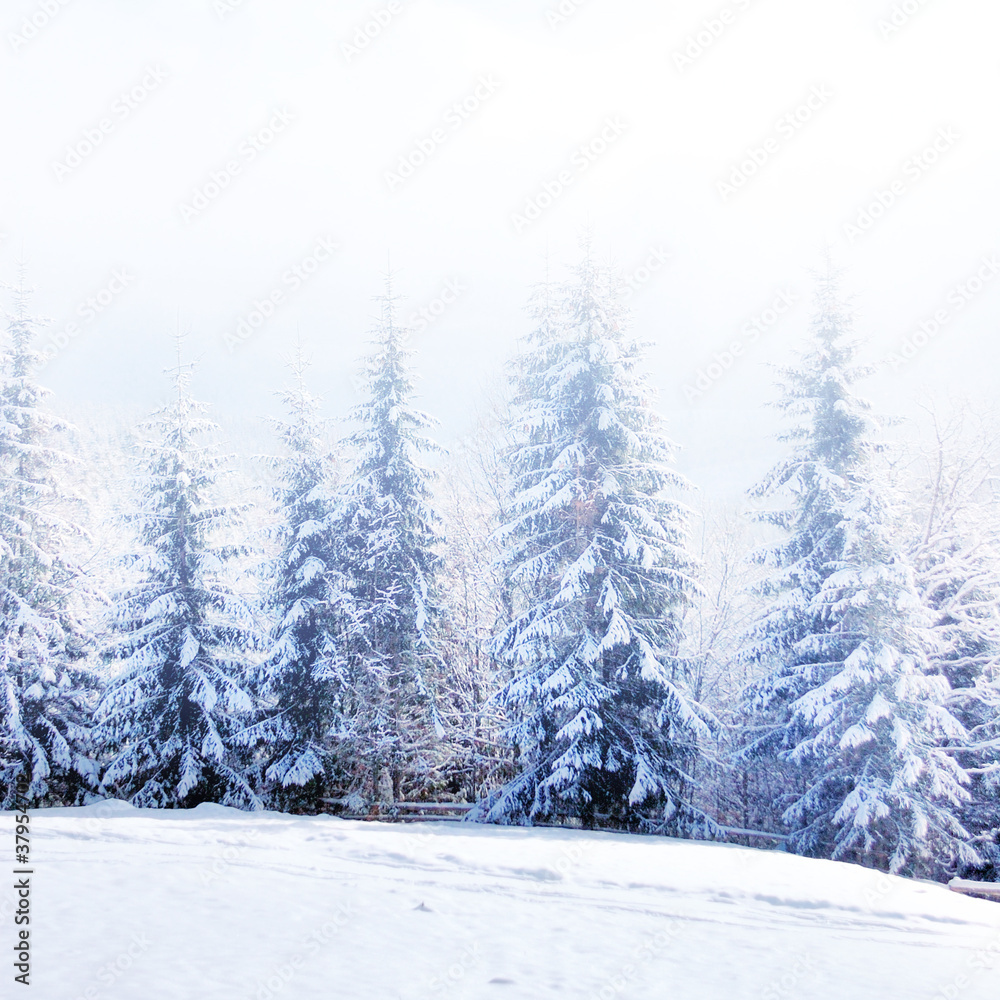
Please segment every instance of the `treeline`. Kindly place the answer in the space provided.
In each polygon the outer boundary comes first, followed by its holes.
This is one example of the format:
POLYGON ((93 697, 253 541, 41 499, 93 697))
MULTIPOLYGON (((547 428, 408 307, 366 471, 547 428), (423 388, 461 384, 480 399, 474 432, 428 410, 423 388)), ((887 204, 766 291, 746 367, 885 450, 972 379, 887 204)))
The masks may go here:
POLYGON ((531 298, 532 325, 479 434, 456 453, 433 464, 432 418, 415 408, 413 361, 388 281, 364 370, 364 401, 348 415, 354 432, 337 441, 322 413, 301 354, 290 361, 276 455, 259 463, 269 498, 228 482, 236 460, 218 450, 218 429, 189 390, 193 367, 178 354, 166 403, 138 430, 81 469, 66 449, 97 454, 48 410, 36 378, 38 330, 23 283, 13 290, 0 373, 0 794, 9 809, 17 782, 27 780, 34 805, 80 804, 105 795, 160 809, 216 802, 248 809, 374 811, 406 799, 474 802, 472 820, 510 824, 563 823, 712 839, 750 828, 784 835, 794 851, 919 875, 997 875, 1000 777, 1000 584, 991 428, 970 436, 953 420, 936 419, 932 441, 895 447, 854 385, 865 376, 835 268, 818 274, 812 322, 799 355, 780 374, 776 404, 785 412, 784 457, 748 495, 752 513, 691 508, 695 491, 679 476, 614 270, 587 252, 565 281, 538 287, 531 298), (108 474, 111 464, 133 472, 126 500, 87 511, 78 483, 108 474))

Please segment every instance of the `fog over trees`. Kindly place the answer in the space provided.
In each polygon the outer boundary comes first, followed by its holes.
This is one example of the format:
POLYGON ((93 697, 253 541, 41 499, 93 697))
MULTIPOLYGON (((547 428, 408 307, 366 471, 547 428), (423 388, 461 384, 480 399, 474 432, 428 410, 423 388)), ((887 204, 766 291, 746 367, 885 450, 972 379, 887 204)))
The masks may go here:
POLYGON ((813 276, 812 311, 796 352, 773 369, 773 401, 783 429, 771 447, 778 460, 736 503, 708 497, 676 470, 676 448, 630 317, 628 283, 585 237, 576 263, 532 289, 518 348, 482 399, 476 431, 446 453, 433 439, 434 416, 420 410, 420 360, 398 302, 398 277, 387 276, 371 329, 358 332, 360 402, 334 423, 323 416, 323 392, 301 344, 273 380, 284 413, 231 440, 192 391, 197 365, 178 336, 160 407, 138 426, 109 415, 74 428, 58 417, 59 403, 40 386, 40 329, 23 276, 10 292, 0 367, 0 792, 7 804, 24 778, 33 805, 83 804, 105 794, 157 809, 216 802, 248 809, 390 815, 400 802, 461 802, 472 821, 506 824, 548 823, 735 840, 748 830, 785 839, 789 850, 913 875, 995 877, 998 854, 1000 580, 995 487, 997 424, 965 403, 924 401, 925 419, 899 422, 864 395, 870 370, 860 364, 848 278, 827 257, 813 276))

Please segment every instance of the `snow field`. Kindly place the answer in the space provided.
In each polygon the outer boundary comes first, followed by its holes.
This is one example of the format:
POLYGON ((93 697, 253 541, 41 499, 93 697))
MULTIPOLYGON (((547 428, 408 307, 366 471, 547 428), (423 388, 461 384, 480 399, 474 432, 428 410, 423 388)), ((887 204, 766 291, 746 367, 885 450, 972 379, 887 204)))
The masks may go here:
MULTIPOLYGON (((893 877, 855 866, 730 846, 605 833, 447 824, 392 825, 239 811, 213 805, 174 811, 136 810, 124 803, 108 802, 83 808, 33 811, 32 994, 33 1000, 159 1000, 169 998, 461 1000, 561 997, 584 998, 865 1000, 871 998, 994 1000, 1000 986, 1000 906, 952 893, 942 886, 893 877)), ((12 944, 12 891, 8 883, 2 898, 4 951, 12 944)))

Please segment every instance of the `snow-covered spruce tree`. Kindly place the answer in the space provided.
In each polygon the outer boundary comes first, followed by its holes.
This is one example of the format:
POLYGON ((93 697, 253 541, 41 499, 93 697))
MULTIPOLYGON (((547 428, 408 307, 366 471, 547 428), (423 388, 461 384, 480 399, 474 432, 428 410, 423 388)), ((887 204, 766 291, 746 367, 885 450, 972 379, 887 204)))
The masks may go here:
POLYGON ((337 544, 337 566, 344 574, 351 605, 352 636, 346 643, 345 729, 339 739, 339 759, 354 772, 350 789, 370 801, 390 802, 416 793, 435 777, 426 752, 442 734, 433 699, 433 678, 441 663, 433 632, 438 613, 434 581, 440 567, 438 517, 430 505, 432 472, 421 463, 422 456, 439 449, 423 432, 434 422, 412 406, 414 382, 406 329, 397 323, 390 277, 386 279, 386 293, 378 298, 381 312, 372 336, 373 350, 364 367, 366 399, 350 413, 359 429, 344 442, 354 457, 339 495, 331 524, 337 544))
POLYGON ((175 396, 143 425, 155 438, 144 444, 144 475, 140 478, 136 509, 124 518, 136 533, 137 550, 125 560, 137 574, 134 583, 115 599, 107 657, 116 669, 101 701, 97 731, 108 760, 101 780, 104 791, 143 807, 180 808, 209 802, 255 809, 261 804, 248 779, 235 739, 254 706, 245 684, 248 653, 258 645, 246 606, 223 579, 224 567, 241 548, 218 542, 219 534, 232 527, 239 511, 214 502, 213 491, 223 460, 204 439, 216 428, 204 415, 206 407, 188 392, 193 366, 179 362, 168 372, 175 396))
POLYGON ((896 872, 930 874, 975 857, 958 816, 968 797, 964 772, 942 747, 946 741, 964 739, 964 728, 944 706, 950 690, 946 677, 932 675, 927 658, 928 630, 911 568, 893 537, 892 495, 875 471, 877 423, 851 386, 868 372, 855 363, 852 318, 839 293, 839 275, 829 262, 818 280, 811 338, 796 367, 783 369, 783 393, 777 405, 798 423, 781 437, 792 445, 791 453, 771 470, 754 492, 760 498, 790 497, 790 507, 763 512, 763 519, 785 530, 786 538, 756 553, 771 572, 760 587, 773 601, 748 632, 740 656, 768 672, 751 690, 751 706, 762 727, 743 755, 790 762, 792 787, 784 814, 794 851, 814 856, 854 861, 896 872))
POLYGON ((331 519, 335 509, 331 454, 326 444, 326 421, 319 416, 319 401, 309 392, 304 378, 308 366, 300 352, 291 365, 292 383, 280 394, 290 417, 272 421, 284 446, 284 455, 266 460, 278 477, 274 492, 280 519, 274 532, 280 549, 269 574, 267 601, 274 621, 267 656, 257 673, 255 687, 260 694, 262 719, 239 736, 240 741, 257 748, 257 765, 262 780, 261 795, 268 807, 291 812, 316 811, 318 797, 329 793, 333 779, 332 736, 339 723, 343 657, 339 648, 350 635, 350 612, 342 578, 337 569, 331 519))
POLYGON ((515 592, 514 619, 494 638, 494 652, 515 674, 500 694, 510 719, 506 737, 517 751, 519 776, 483 801, 474 818, 514 825, 577 815, 588 826, 597 819, 624 827, 690 834, 712 823, 689 804, 688 771, 708 730, 705 713, 686 692, 687 664, 677 655, 682 615, 697 589, 686 543, 687 509, 668 494, 684 483, 670 467, 674 451, 651 404, 653 394, 641 369, 644 348, 626 334, 626 312, 619 299, 613 270, 594 261, 588 249, 570 281, 555 289, 543 285, 532 301, 536 325, 513 372, 514 396, 511 517, 500 529, 506 570, 515 592))
POLYGON ((42 407, 45 391, 38 385, 35 374, 40 358, 33 345, 40 322, 28 313, 29 292, 22 277, 14 292, 14 310, 9 316, 0 361, 0 808, 11 809, 16 782, 27 781, 29 801, 51 804, 78 804, 86 792, 96 788, 97 767, 88 757, 87 715, 93 706, 95 679, 85 665, 86 639, 76 611, 76 597, 84 588, 80 571, 67 554, 70 535, 80 532, 64 517, 59 475, 71 460, 54 446, 53 437, 65 427, 42 407))

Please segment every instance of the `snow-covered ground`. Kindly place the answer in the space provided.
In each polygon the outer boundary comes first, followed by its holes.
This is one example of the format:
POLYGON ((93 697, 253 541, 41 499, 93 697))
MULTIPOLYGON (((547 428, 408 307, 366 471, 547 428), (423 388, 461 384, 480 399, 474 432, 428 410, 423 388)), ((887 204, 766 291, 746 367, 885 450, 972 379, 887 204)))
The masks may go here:
MULTIPOLYGON (((32 812, 32 987, 33 1000, 201 998, 363 998, 375 1000, 572 997, 731 1000, 914 998, 996 999, 1000 994, 1000 905, 953 894, 943 887, 883 875, 857 867, 729 846, 624 835, 447 824, 395 825, 245 813, 208 804, 189 811, 139 811, 120 802, 32 812)), ((4 878, 2 946, 9 957, 14 938, 12 879, 4 878)), ((2 996, 17 996, 9 960, 2 996)), ((13 816, 3 814, 3 837, 13 843, 13 816)))

